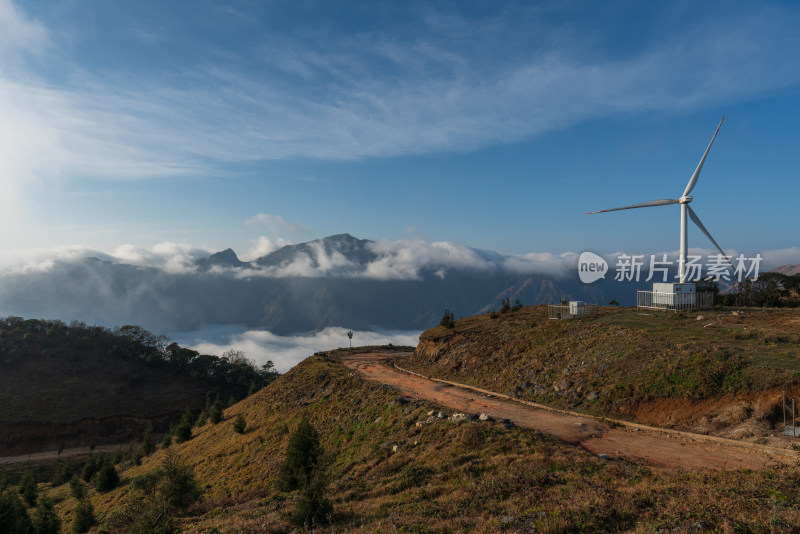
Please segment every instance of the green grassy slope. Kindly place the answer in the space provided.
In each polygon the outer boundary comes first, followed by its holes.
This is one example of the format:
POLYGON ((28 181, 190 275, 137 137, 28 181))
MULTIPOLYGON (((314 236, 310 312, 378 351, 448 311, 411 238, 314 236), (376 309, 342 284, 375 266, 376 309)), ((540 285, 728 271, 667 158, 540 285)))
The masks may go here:
POLYGON ((510 313, 470 317, 456 321, 453 330, 439 326, 423 333, 416 354, 402 365, 431 376, 472 384, 528 400, 614 417, 651 417, 649 421, 703 431, 721 431, 724 426, 719 418, 701 427, 698 412, 683 421, 679 414, 667 422, 669 409, 705 406, 712 412, 726 402, 749 402, 749 417, 758 419, 768 426, 780 418, 780 389, 787 389, 789 395, 800 396, 800 310, 776 310, 706 311, 680 314, 620 308, 601 308, 598 316, 563 320, 548 320, 546 306, 530 306, 510 313))
MULTIPOLYGON (((672 473, 622 460, 606 461, 581 449, 517 427, 507 430, 500 423, 472 421, 459 424, 445 420, 419 425, 433 407, 400 400, 394 390, 364 380, 338 362, 335 354, 310 357, 265 389, 226 410, 223 423, 196 428, 192 440, 172 448, 193 467, 204 490, 203 500, 188 510, 181 519, 182 528, 196 532, 291 532, 290 517, 298 495, 279 491, 274 484, 292 431, 305 413, 317 429, 328 458, 330 480, 329 495, 334 504, 333 529, 339 532, 594 532, 627 531, 651 532, 660 528, 689 528, 698 525, 721 530, 762 532, 783 531, 800 523, 800 469, 791 466, 779 472, 672 473), (233 420, 242 413, 249 427, 243 436, 233 431, 233 420)), ((107 528, 130 500, 138 498, 130 483, 132 478, 157 468, 164 451, 159 451, 142 465, 122 473, 123 487, 105 495, 89 492, 103 528, 107 528)), ((65 486, 47 490, 57 501, 58 511, 69 524, 76 504, 65 486)))

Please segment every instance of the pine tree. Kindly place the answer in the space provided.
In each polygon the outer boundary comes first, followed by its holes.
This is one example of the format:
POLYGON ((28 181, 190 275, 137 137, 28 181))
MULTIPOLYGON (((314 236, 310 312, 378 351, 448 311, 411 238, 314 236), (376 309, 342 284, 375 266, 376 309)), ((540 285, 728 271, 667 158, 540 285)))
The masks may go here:
POLYGON ((182 419, 175 430, 176 443, 181 443, 185 442, 191 439, 192 434, 192 430, 191 424, 188 420, 182 419))
POLYGON ((244 434, 246 427, 246 420, 241 412, 236 419, 233 426, 235 431, 240 434, 244 434))
POLYGON ((29 532, 33 529, 30 517, 23 503, 15 492, 10 489, 0 493, 0 532, 7 532, 11 533, 20 532, 29 532))
POLYGON ((95 483, 95 487, 98 492, 108 492, 115 488, 119 482, 119 476, 114 466, 110 462, 106 462, 99 471, 96 477, 95 483))
POLYGON ((61 522, 56 513, 54 507, 52 500, 46 497, 41 497, 33 515, 33 529, 36 534, 58 534, 61 529, 61 522))
POLYGON ((72 496, 79 500, 83 498, 86 494, 85 490, 85 486, 83 482, 77 475, 73 475, 69 482, 71 492, 72 496))
POLYGON ((20 485, 19 491, 26 503, 30 506, 35 505, 38 497, 38 488, 34 471, 32 469, 28 469, 23 476, 20 485))
POLYGON ((297 428, 290 437, 285 460, 280 472, 278 481, 281 488, 285 491, 291 491, 301 488, 310 481, 311 475, 321 458, 321 448, 318 434, 307 418, 303 417, 297 428))
POLYGON ((209 409, 209 419, 213 424, 217 424, 222 421, 223 413, 223 408, 222 403, 218 397, 217 397, 209 409))
POLYGON ((142 443, 141 450, 144 456, 148 456, 152 454, 155 450, 155 444, 153 435, 154 431, 153 426, 151 421, 148 421, 147 425, 144 432, 142 443))
POLYGON ((290 437, 285 460, 280 472, 278 480, 279 487, 285 491, 302 490, 294 515, 294 520, 297 524, 310 526, 322 524, 327 522, 332 512, 332 507, 325 494, 327 482, 323 461, 323 454, 318 434, 307 418, 303 417, 298 427, 290 437))
POLYGON ((74 516, 75 518, 72 525, 72 532, 76 534, 84 533, 89 531, 91 527, 97 523, 92 504, 87 498, 82 498, 75 509, 74 516))

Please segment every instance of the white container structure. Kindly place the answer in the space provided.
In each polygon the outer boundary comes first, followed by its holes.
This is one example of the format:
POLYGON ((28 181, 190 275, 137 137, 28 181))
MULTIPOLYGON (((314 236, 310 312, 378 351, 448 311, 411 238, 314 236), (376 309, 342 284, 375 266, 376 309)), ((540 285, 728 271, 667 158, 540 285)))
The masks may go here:
POLYGON ((713 307, 713 293, 707 292, 697 293, 695 283, 653 283, 653 291, 639 291, 637 295, 637 306, 643 308, 682 311, 713 307))
POLYGON ((567 304, 555 305, 548 305, 548 313, 549 319, 567 319, 571 318, 597 314, 597 304, 589 304, 583 301, 571 301, 567 304))

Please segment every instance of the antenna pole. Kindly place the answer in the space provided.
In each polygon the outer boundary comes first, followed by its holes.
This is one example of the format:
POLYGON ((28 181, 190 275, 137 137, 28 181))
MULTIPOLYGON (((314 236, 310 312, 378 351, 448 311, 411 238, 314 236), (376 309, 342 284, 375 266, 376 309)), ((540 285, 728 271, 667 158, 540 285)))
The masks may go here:
POLYGON ((783 423, 784 429, 786 426, 786 394, 785 389, 782 393, 783 413, 783 423))

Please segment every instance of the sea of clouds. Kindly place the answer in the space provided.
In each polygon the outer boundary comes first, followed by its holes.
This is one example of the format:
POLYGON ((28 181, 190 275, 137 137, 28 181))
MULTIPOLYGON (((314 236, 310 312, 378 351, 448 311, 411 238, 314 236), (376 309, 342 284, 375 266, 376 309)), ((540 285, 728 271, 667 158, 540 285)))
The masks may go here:
MULTIPOLYGON (((202 354, 211 354, 220 355, 230 349, 240 350, 259 365, 272 361, 278 371, 283 373, 307 357, 317 352, 349 346, 348 329, 341 327, 329 327, 317 332, 280 336, 264 330, 248 330, 240 326, 227 326, 210 327, 192 332, 178 332, 167 336, 184 346, 188 346, 202 354)), ((353 331, 353 346, 394 344, 392 345, 416 346, 419 340, 419 332, 377 331, 353 331)))

